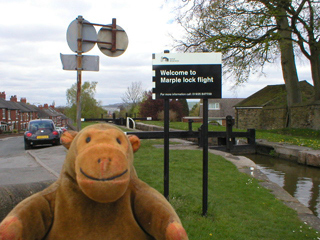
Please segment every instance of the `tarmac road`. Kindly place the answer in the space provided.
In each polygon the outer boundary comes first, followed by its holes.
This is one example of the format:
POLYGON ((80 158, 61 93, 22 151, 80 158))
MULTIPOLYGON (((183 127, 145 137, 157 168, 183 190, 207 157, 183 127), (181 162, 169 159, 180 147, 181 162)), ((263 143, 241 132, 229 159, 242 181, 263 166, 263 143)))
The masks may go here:
POLYGON ((23 146, 23 137, 21 136, 14 136, 16 137, 11 137, 1 138, 0 141, 0 157, 8 157, 20 154, 24 154, 25 152, 23 146))
POLYGON ((11 137, 0 139, 0 185, 17 184, 21 184, 39 182, 51 180, 56 180, 58 177, 65 158, 66 152, 65 148, 62 146, 53 146, 39 147, 26 151, 24 149, 23 136, 19 136, 17 137, 11 137))

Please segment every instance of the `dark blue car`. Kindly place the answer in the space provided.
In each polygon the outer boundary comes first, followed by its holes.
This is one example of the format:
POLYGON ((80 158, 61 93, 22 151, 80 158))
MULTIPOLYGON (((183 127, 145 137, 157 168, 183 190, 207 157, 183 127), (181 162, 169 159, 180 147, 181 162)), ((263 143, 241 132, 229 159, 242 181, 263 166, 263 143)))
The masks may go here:
POLYGON ((52 120, 48 119, 35 119, 37 120, 32 120, 28 123, 28 127, 26 132, 24 134, 24 142, 25 148, 26 150, 31 148, 36 145, 50 144, 55 145, 59 145, 60 143, 60 136, 59 132, 55 129, 55 126, 52 120))

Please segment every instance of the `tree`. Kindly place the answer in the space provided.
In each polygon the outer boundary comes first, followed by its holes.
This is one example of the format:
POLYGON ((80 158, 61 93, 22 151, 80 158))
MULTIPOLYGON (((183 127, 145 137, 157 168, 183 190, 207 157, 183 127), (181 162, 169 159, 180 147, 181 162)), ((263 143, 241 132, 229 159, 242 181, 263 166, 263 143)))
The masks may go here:
POLYGON ((288 105, 290 106, 301 101, 301 94, 299 88, 292 43, 292 36, 293 32, 288 20, 290 17, 286 6, 293 1, 285 0, 272 1, 260 0, 253 1, 237 0, 220 0, 216 1, 204 0, 194 0, 192 5, 189 9, 178 16, 178 20, 187 32, 187 39, 180 42, 180 47, 185 50, 194 51, 221 51, 223 54, 224 65, 227 67, 225 73, 236 77, 236 84, 241 84, 247 81, 249 74, 256 71, 257 67, 262 67, 268 62, 272 63, 278 55, 280 49, 283 74, 288 94, 288 105))
MULTIPOLYGON (((146 92, 144 99, 140 104, 139 109, 139 113, 141 117, 152 117, 153 121, 158 119, 158 114, 163 111, 164 111, 164 101, 163 99, 159 99, 153 100, 152 97, 152 91, 148 91, 150 92, 146 92)), ((174 99, 170 101, 169 105, 169 109, 176 113, 177 114, 177 118, 180 119, 184 116, 182 110, 182 104, 174 99)))
POLYGON ((200 116, 200 102, 196 104, 192 107, 192 108, 190 112, 190 116, 200 116))
POLYGON ((318 101, 320 100, 320 2, 312 0, 288 1, 282 1, 283 8, 286 10, 290 19, 290 26, 295 38, 291 39, 296 43, 297 43, 301 51, 308 60, 310 61, 312 78, 315 91, 315 100, 318 101))
POLYGON ((153 120, 156 120, 158 116, 158 112, 163 110, 164 108, 164 103, 162 99, 158 99, 154 100, 152 98, 152 91, 149 91, 148 93, 147 91, 143 101, 140 103, 139 110, 139 115, 142 117, 152 117, 153 120))
POLYGON ((285 25, 280 25, 280 29, 284 34, 283 39, 288 42, 290 41, 296 43, 305 57, 309 60, 311 68, 311 73, 315 92, 314 99, 315 101, 320 100, 320 25, 320 2, 311 0, 281 0, 276 1, 258 0, 270 9, 277 11, 276 18, 282 18, 282 24, 285 22, 285 25), (285 18, 280 16, 286 16, 285 18))
POLYGON ((177 100, 181 103, 182 107, 182 112, 184 116, 189 116, 189 107, 186 99, 179 99, 177 100))
MULTIPOLYGON (((81 116, 84 118, 100 118, 104 111, 102 108, 100 103, 95 100, 94 95, 95 95, 97 82, 85 82, 82 84, 81 93, 81 116)), ((76 83, 71 86, 71 88, 66 91, 68 109, 67 114, 70 118, 76 121, 77 102, 76 103, 77 89, 77 85, 76 83)))
POLYGON ((144 91, 142 88, 142 83, 140 82, 133 82, 132 81, 131 86, 128 87, 127 90, 121 98, 129 113, 134 113, 138 105, 142 100, 144 95, 143 96, 144 91))

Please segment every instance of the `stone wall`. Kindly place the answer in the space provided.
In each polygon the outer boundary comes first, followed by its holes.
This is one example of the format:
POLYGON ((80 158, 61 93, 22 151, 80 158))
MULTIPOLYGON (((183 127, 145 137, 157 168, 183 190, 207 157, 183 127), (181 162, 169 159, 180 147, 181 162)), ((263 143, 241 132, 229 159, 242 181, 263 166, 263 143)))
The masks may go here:
POLYGON ((287 113, 287 109, 285 108, 263 108, 261 115, 260 121, 261 127, 260 129, 275 129, 284 128, 286 127, 287 113))
MULTIPOLYGON (((287 108, 242 108, 240 109, 236 109, 236 127, 242 129, 254 128, 257 129, 276 129, 285 128, 287 123, 288 115, 287 108)), ((310 105, 292 107, 290 111, 291 125, 292 128, 305 128, 309 129, 320 130, 320 104, 314 104, 310 105)))
POLYGON ((314 104, 312 105, 293 107, 291 109, 291 124, 292 128, 306 128, 316 130, 320 130, 320 104, 314 104))
POLYGON ((255 129, 259 129, 261 128, 260 121, 260 116, 262 109, 254 108, 242 108, 240 109, 236 109, 235 126, 236 128, 245 129, 253 128, 255 129))

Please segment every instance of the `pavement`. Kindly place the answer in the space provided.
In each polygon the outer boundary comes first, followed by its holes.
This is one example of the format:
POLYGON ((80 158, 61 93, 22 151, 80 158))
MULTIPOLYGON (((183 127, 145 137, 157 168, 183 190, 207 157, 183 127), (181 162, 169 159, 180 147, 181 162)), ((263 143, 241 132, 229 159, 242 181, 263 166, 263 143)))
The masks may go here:
POLYGON ((14 184, 23 184, 46 181, 51 181, 56 180, 59 176, 66 154, 66 149, 62 146, 57 146, 53 147, 49 147, 30 150, 27 150, 25 154, 21 155, 11 156, 1 161, 0 186, 14 184))
POLYGON ((64 162, 67 151, 61 144, 60 146, 44 147, 34 149, 26 151, 22 154, 14 154, 5 158, 1 158, 0 173, 0 222, 12 209, 15 206, 21 201, 31 195, 47 187, 58 179, 64 162))
MULTIPOLYGON (((34 193, 43 189, 58 179, 67 151, 63 146, 48 147, 35 149, 26 151, 25 157, 18 156, 9 158, 0 164, 0 222, 17 203, 34 193)), ((260 180, 260 185, 270 190, 272 194, 286 205, 296 211, 301 221, 306 223, 320 232, 320 219, 313 214, 312 211, 302 204, 288 193, 282 188, 269 180, 267 176, 260 171, 252 160, 242 156, 235 156, 229 153, 209 149, 209 152, 223 157, 234 164, 240 171, 260 180)), ((187 141, 176 139, 179 144, 170 145, 170 149, 185 150, 185 149, 202 150, 199 147, 187 141)), ((155 147, 163 147, 163 145, 159 145, 155 147)))

